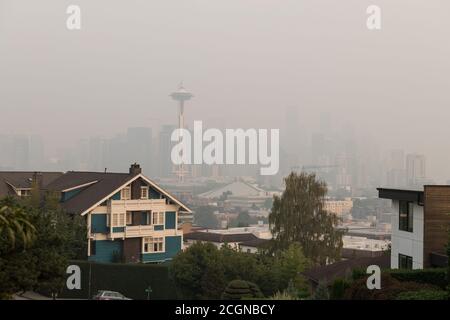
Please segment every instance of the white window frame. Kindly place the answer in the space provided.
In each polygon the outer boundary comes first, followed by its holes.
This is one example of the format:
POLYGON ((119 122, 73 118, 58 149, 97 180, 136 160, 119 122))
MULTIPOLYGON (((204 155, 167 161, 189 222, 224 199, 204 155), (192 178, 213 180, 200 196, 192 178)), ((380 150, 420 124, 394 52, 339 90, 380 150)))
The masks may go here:
POLYGON ((140 198, 143 199, 149 199, 149 190, 148 186, 141 186, 141 194, 140 198))
POLYGON ((111 222, 111 227, 124 227, 126 222, 126 213, 112 213, 111 222))
POLYGON ((124 187, 121 191, 121 200, 130 200, 131 198, 131 187, 129 186, 124 187))
POLYGON ((165 252, 165 237, 153 237, 149 236, 151 237, 143 237, 142 240, 142 253, 161 253, 165 252), (160 244, 160 251, 158 247, 156 250, 155 252, 155 244, 158 245, 160 244), (147 251, 146 248, 146 244, 147 246, 147 251))
POLYGON ((165 212, 155 211, 156 212, 152 212, 152 225, 164 225, 165 223, 165 212))
POLYGON ((127 211, 126 214, 126 225, 132 225, 133 221, 133 212, 131 211, 127 211))

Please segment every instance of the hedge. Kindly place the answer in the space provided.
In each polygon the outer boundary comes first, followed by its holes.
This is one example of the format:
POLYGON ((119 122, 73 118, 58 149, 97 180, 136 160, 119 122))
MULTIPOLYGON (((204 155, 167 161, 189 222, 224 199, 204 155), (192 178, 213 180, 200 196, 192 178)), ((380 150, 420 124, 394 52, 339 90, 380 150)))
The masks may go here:
POLYGON ((79 266, 81 270, 81 290, 69 290, 65 286, 58 298, 85 299, 90 299, 96 294, 98 290, 108 290, 117 291, 132 299, 147 299, 147 294, 146 289, 150 286, 152 291, 150 294, 150 299, 177 299, 175 287, 169 276, 169 268, 168 264, 133 264, 111 263, 98 263, 86 261, 71 261, 70 264, 79 266), (89 278, 91 279, 89 290, 89 278))
POLYGON ((446 288, 448 284, 447 275, 447 268, 429 268, 431 269, 415 270, 403 270, 399 269, 391 270, 388 272, 393 278, 398 280, 402 282, 413 282, 433 285, 438 287, 442 289, 446 288))
POLYGON ((396 298, 396 300, 447 300, 449 297, 447 292, 442 290, 420 290, 418 291, 413 291, 400 293, 396 298))

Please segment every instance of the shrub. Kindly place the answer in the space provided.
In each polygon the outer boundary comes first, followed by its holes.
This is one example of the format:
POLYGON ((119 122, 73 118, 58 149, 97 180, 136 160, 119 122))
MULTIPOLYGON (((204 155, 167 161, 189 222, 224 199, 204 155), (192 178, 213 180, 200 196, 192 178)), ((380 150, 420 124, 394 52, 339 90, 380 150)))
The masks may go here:
POLYGON ((335 280, 331 286, 330 295, 330 299, 333 300, 339 300, 344 298, 345 291, 350 287, 351 283, 347 280, 339 278, 335 280))
POLYGON ((352 270, 352 280, 359 280, 365 278, 366 278, 367 274, 366 270, 362 268, 357 268, 352 270))
POLYGON ((439 288, 428 284, 412 282, 401 282, 384 272, 381 277, 381 290, 371 290, 367 288, 366 279, 361 279, 354 281, 351 285, 345 292, 344 299, 355 300, 393 300, 401 293, 410 291, 431 290, 436 290, 439 288))
POLYGON ((449 296, 447 292, 442 290, 420 290, 418 291, 411 291, 400 293, 396 298, 396 300, 448 300, 449 296))
POLYGON ((271 300, 298 300, 298 298, 289 294, 289 293, 285 291, 283 292, 278 292, 269 298, 271 300))
POLYGON ((447 270, 444 268, 429 268, 431 269, 415 270, 390 270, 389 273, 393 278, 402 282, 413 282, 427 284, 431 285, 436 286, 442 289, 445 289, 447 285, 447 270))
POLYGON ((320 281, 312 297, 313 300, 329 300, 330 296, 327 284, 323 281, 320 281))
POLYGON ((260 290, 257 285, 251 282, 242 280, 232 280, 228 285, 222 295, 222 299, 231 300, 239 300, 247 298, 262 298, 263 296, 260 290))

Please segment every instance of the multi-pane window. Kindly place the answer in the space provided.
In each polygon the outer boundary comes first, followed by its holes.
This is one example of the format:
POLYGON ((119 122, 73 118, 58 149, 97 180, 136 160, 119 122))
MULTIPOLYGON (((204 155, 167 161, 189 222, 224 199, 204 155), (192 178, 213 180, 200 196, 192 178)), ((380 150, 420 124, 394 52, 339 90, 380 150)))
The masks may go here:
POLYGON ((164 212, 153 212, 153 217, 152 224, 155 225, 163 225, 164 223, 164 212))
POLYGON ((113 213, 112 216, 112 227, 120 227, 125 226, 125 219, 126 214, 124 213, 113 213))
POLYGON ((145 217, 145 224, 147 225, 151 225, 152 220, 152 216, 150 211, 146 211, 145 213, 144 211, 145 217))
POLYGON ((142 186, 141 189, 141 199, 148 199, 149 197, 149 190, 147 186, 142 186))
POLYGON ((131 187, 129 186, 124 187, 121 191, 121 200, 130 200, 131 198, 131 187))
POLYGON ((404 201, 399 201, 399 230, 403 231, 412 232, 413 232, 413 204, 412 202, 404 201))
POLYGON ((146 253, 163 252, 164 250, 164 238, 162 237, 144 237, 143 240, 143 251, 146 253))
POLYGON ((133 213, 131 211, 127 211, 126 214, 126 225, 132 225, 133 223, 133 213))
POLYGON ((412 269, 413 261, 411 256, 403 255, 404 254, 399 254, 398 259, 398 265, 399 269, 407 269, 411 270, 412 269))

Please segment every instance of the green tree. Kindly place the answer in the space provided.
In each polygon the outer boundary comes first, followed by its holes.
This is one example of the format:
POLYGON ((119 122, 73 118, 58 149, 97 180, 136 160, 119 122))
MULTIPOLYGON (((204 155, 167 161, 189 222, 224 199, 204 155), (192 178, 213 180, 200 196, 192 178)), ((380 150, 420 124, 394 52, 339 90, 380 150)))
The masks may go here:
POLYGON ((309 174, 303 172, 299 174, 292 172, 289 176, 285 178, 285 190, 281 196, 274 196, 274 201, 272 210, 269 216, 269 221, 275 240, 275 250, 286 249, 291 243, 296 242, 300 244, 306 257, 311 260, 314 264, 324 265, 327 263, 339 260, 342 246, 342 236, 343 232, 334 228, 339 220, 335 215, 331 214, 324 209, 324 203, 327 192, 327 185, 322 181, 317 180, 315 174, 309 174))
POLYGON ((30 221, 30 219, 24 207, 17 204, 14 198, 6 198, 0 201, 0 237, 7 241, 12 249, 15 247, 18 237, 24 247, 29 246, 32 242, 36 233, 36 229, 30 221))
POLYGON ((216 246, 210 243, 195 243, 183 252, 178 253, 174 258, 171 265, 170 270, 179 294, 182 298, 191 299, 220 298, 220 293, 224 290, 218 290, 217 287, 226 284, 223 274, 222 264, 220 260, 220 253, 216 246))
POLYGON ((293 243, 285 250, 277 253, 273 268, 279 272, 280 280, 279 288, 289 288, 291 295, 295 289, 298 297, 304 297, 308 295, 308 285, 302 273, 308 268, 309 262, 304 255, 301 246, 297 243, 293 243))
POLYGON ((65 276, 65 269, 69 259, 81 258, 85 255, 86 245, 86 227, 84 219, 78 216, 68 216, 60 207, 51 194, 39 201, 34 201, 32 197, 25 200, 9 199, 9 206, 15 210, 26 212, 26 216, 29 222, 35 229, 35 235, 32 242, 27 244, 21 236, 13 250, 9 245, 9 238, 5 235, 0 235, 0 296, 7 297, 14 293, 29 290, 34 290, 49 294, 56 294, 63 287, 65 276))
POLYGON ((235 220, 234 220, 232 225, 238 227, 248 227, 251 222, 251 218, 248 212, 249 211, 243 211, 241 212, 240 212, 235 220))
POLYGON ((207 228, 213 229, 218 227, 218 220, 214 214, 214 207, 208 206, 202 206, 197 208, 196 209, 194 215, 194 223, 199 226, 201 226, 207 228))
POLYGON ((304 270, 307 263, 298 245, 294 245, 285 251, 280 251, 276 255, 266 254, 252 254, 238 251, 228 246, 224 246, 219 249, 211 243, 195 243, 184 251, 179 253, 172 261, 170 272, 178 291, 179 296, 186 299, 219 299, 227 284, 233 280, 242 280, 254 283, 259 287, 264 295, 271 296, 276 292, 285 290, 291 282, 295 287, 295 291, 298 297, 305 281, 300 273, 304 270))

